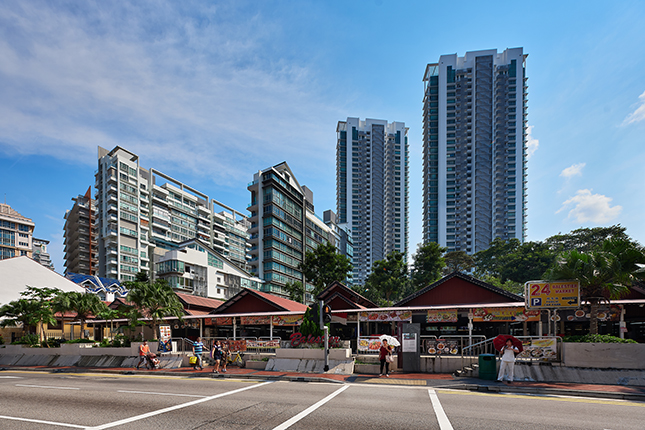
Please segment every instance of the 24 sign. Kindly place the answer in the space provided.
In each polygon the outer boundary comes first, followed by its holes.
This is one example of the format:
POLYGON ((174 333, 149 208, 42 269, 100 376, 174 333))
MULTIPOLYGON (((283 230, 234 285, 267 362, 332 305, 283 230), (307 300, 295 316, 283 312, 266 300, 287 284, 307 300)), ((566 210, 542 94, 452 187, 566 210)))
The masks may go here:
POLYGON ((580 305, 580 294, 579 281, 576 280, 572 281, 555 281, 551 282, 541 281, 530 281, 525 284, 525 294, 526 308, 531 309, 549 309, 578 308, 580 305))

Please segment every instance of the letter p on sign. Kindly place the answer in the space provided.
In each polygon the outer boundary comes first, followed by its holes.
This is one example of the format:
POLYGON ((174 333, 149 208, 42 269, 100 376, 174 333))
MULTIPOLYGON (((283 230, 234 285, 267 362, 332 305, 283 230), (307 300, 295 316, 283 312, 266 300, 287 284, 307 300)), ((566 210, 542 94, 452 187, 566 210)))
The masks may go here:
POLYGON ((542 299, 540 298, 532 298, 531 301, 531 306, 533 307, 537 306, 541 306, 542 302, 542 299))

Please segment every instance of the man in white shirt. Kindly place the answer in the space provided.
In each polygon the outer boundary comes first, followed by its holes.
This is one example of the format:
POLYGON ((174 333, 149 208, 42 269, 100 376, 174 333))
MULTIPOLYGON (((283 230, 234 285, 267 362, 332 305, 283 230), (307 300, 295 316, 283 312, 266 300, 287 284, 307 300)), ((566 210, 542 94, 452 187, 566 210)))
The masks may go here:
POLYGON ((502 355, 500 368, 498 376, 498 381, 502 381, 505 375, 505 373, 510 384, 513 382, 514 369, 515 355, 519 353, 519 349, 514 346, 511 339, 507 339, 505 346, 501 350, 502 355))

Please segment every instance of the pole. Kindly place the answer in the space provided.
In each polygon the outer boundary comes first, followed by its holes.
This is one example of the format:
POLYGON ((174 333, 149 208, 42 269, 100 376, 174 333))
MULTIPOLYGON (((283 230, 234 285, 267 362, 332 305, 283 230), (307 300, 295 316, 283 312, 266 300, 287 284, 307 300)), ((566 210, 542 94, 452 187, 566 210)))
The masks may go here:
POLYGON ((199 319, 198 322, 199 320, 199 328, 200 338, 203 338, 203 323, 202 325, 203 319, 199 319))
POLYGON ((326 373, 329 369, 328 353, 329 343, 328 344, 329 337, 328 328, 325 324, 323 331, 324 329, 324 370, 326 373))
POLYGON ((472 346, 472 341, 473 323, 473 319, 474 315, 471 308, 470 310, 469 308, 468 319, 468 331, 469 343, 469 347, 472 346))
POLYGON ((324 304, 323 300, 319 300, 319 307, 318 311, 319 319, 319 325, 320 329, 323 329, 324 325, 323 320, 323 308, 324 304))
POLYGON ((540 311, 540 317, 538 323, 538 336, 541 337, 543 336, 543 326, 542 317, 543 313, 544 312, 540 311))
POLYGON ((626 328, 626 323, 624 319, 625 313, 625 307, 624 305, 620 305, 620 320, 619 325, 620 339, 624 339, 626 328))
POLYGON ((270 319, 270 340, 273 340, 273 320, 271 316, 270 319))
POLYGON ((233 319, 233 340, 236 340, 236 327, 237 329, 236 321, 236 317, 232 317, 233 319))

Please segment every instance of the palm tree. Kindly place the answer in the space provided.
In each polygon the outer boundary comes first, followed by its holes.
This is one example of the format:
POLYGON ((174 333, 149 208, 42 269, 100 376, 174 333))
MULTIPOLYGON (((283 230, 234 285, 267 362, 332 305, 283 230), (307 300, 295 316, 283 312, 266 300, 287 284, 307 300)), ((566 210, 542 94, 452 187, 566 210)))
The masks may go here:
POLYGON ((94 316, 108 308, 97 295, 90 293, 70 292, 68 293, 69 301, 69 308, 68 310, 76 312, 76 318, 80 323, 81 339, 84 339, 84 332, 85 322, 91 314, 94 316))
POLYGON ((113 321, 118 318, 122 314, 116 309, 112 309, 106 306, 106 308, 95 315, 99 318, 110 322, 110 339, 113 340, 113 321))
POLYGON ((638 268, 637 263, 644 261, 645 257, 642 248, 624 240, 609 240, 603 243, 603 247, 599 250, 582 253, 576 250, 566 251, 556 259, 554 266, 545 273, 545 280, 570 280, 577 279, 580 283, 582 299, 586 300, 590 305, 590 334, 598 334, 598 325, 597 318, 599 305, 601 302, 619 298, 629 293, 629 287, 638 268))
POLYGON ((53 312, 61 314, 61 323, 63 338, 65 337, 65 314, 70 308, 70 301, 69 292, 61 292, 54 297, 51 303, 52 308, 53 312))
POLYGON ((5 317, 0 323, 0 327, 13 326, 23 326, 23 330, 27 330, 30 327, 36 327, 38 332, 39 340, 41 343, 45 339, 44 324, 55 324, 56 322, 50 303, 53 297, 60 293, 60 290, 53 288, 40 288, 27 286, 25 291, 21 293, 22 298, 4 305, 0 309, 0 317, 5 317))
POLYGON ((176 294, 165 280, 156 280, 153 282, 137 281, 129 283, 129 288, 128 301, 133 302, 138 308, 142 312, 143 316, 151 319, 153 332, 156 337, 158 322, 167 316, 175 316, 179 318, 184 317, 184 309, 176 294))

